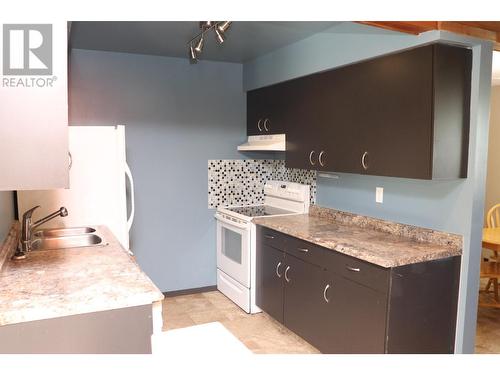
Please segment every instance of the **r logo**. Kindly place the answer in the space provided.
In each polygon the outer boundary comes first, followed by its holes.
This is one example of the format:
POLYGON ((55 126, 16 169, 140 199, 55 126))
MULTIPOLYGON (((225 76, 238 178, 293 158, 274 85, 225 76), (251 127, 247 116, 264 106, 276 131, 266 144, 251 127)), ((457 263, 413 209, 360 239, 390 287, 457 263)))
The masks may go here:
POLYGON ((52 75, 52 24, 3 24, 3 75, 52 75))

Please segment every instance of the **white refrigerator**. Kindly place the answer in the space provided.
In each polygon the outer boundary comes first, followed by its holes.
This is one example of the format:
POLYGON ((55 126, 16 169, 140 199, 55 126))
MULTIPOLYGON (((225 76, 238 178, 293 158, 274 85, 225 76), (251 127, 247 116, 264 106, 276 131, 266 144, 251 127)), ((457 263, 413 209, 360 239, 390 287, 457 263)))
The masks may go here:
POLYGON ((64 206, 68 209, 68 217, 59 217, 46 223, 44 227, 64 227, 106 225, 114 234, 126 250, 130 251, 129 240, 129 233, 134 217, 134 192, 132 175, 126 162, 125 145, 125 125, 115 126, 69 126, 69 153, 68 157, 70 185, 69 189, 18 191, 18 212, 20 220, 25 211, 37 205, 41 206, 33 213, 33 219, 36 220, 64 206), (127 213, 127 194, 130 198, 130 214, 127 213), (129 182, 127 190, 127 179, 129 182))

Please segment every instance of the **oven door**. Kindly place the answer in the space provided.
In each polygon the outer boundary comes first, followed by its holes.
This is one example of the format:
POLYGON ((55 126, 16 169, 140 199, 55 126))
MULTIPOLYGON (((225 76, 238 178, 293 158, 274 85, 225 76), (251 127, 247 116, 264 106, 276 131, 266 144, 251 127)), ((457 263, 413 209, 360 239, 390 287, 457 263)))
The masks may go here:
POLYGON ((250 288, 250 230, 251 223, 229 217, 223 214, 217 213, 215 216, 217 220, 217 267, 222 271, 240 283, 247 288, 250 288))

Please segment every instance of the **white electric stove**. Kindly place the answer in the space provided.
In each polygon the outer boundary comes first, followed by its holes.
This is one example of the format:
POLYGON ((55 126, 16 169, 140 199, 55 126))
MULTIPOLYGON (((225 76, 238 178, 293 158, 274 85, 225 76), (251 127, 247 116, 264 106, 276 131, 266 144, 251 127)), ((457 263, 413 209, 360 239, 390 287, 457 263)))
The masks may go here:
POLYGON ((277 216, 307 213, 309 209, 310 195, 310 185, 280 181, 268 181, 264 187, 264 204, 260 205, 218 208, 215 215, 217 222, 217 289, 248 313, 256 313, 261 311, 255 304, 256 232, 256 228, 252 218, 267 216, 277 216))

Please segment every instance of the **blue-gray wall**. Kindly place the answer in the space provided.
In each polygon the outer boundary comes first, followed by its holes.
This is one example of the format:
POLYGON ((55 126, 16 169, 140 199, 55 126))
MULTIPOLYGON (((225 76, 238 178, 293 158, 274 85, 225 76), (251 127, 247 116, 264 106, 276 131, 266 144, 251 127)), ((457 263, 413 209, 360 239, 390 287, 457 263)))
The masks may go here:
POLYGON ((246 96, 242 88, 242 64, 206 62, 190 65, 187 59, 80 50, 73 50, 71 58, 70 93, 70 125, 103 125, 126 124, 127 157, 134 177, 136 189, 136 215, 131 234, 131 246, 140 265, 162 291, 168 291, 214 285, 216 280, 215 224, 212 210, 208 210, 207 185, 207 163, 208 159, 243 158, 236 150, 236 146, 244 141, 246 136, 246 96))
POLYGON ((8 191, 2 191, 0 194, 0 247, 3 242, 5 238, 8 233, 14 219, 14 206, 13 193, 8 191))
POLYGON ((317 204, 389 220, 457 233, 464 236, 458 317, 456 352, 473 352, 475 335, 481 242, 482 215, 484 198, 491 68, 491 43, 471 39, 444 32, 433 31, 418 36, 402 34, 346 22, 323 32, 275 51, 244 64, 244 86, 247 90, 306 75, 376 56, 439 40, 473 47, 473 63, 471 101, 471 123, 468 178, 464 180, 446 181, 425 181, 344 174, 339 174, 339 179, 318 178, 317 186, 317 204), (377 186, 384 187, 384 204, 375 204, 375 190, 377 186))

